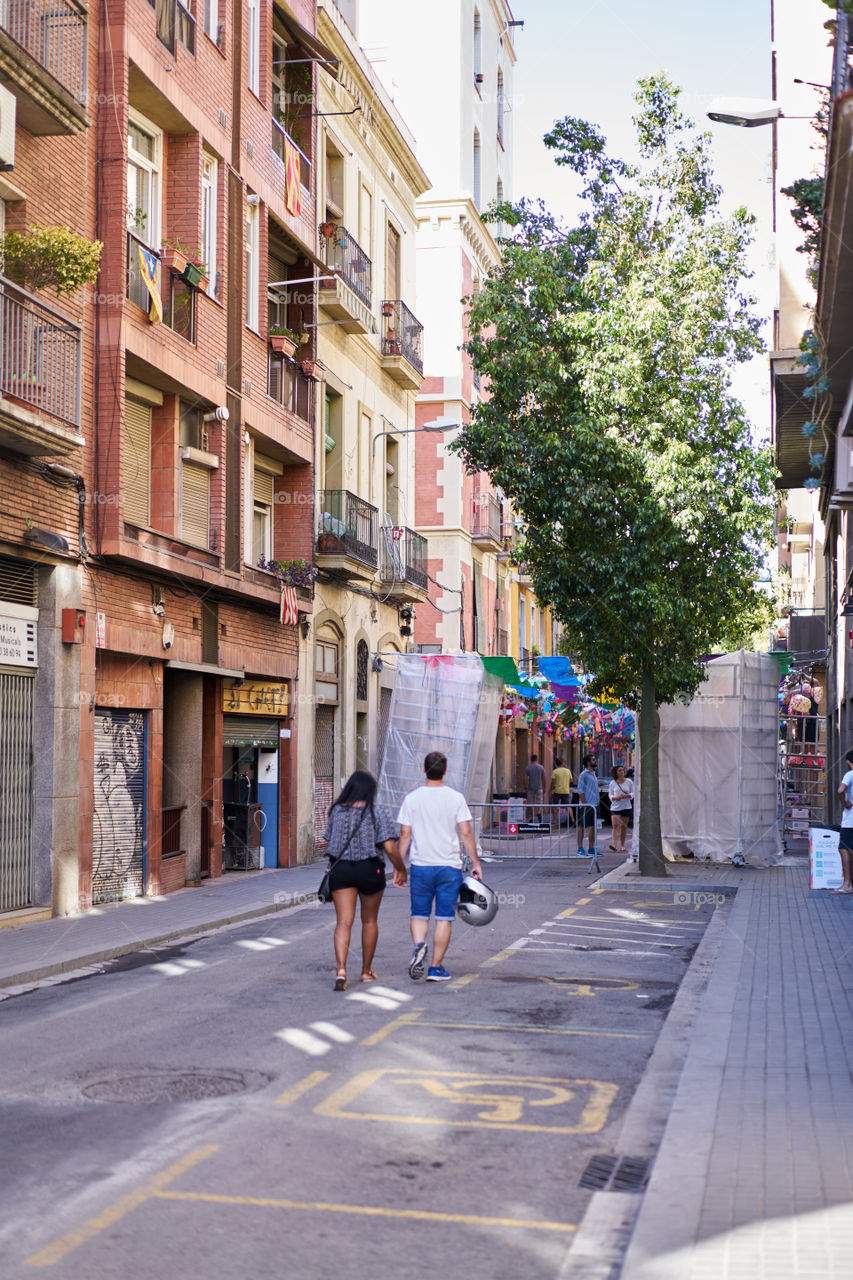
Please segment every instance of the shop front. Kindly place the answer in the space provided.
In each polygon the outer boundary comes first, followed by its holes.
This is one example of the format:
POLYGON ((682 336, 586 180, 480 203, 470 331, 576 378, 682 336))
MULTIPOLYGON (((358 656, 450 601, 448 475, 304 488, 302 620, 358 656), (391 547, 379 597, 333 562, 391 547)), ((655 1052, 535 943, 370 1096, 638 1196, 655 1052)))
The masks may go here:
POLYGON ((279 821, 283 788, 286 784, 287 772, 282 766, 282 746, 290 739, 288 682, 226 679, 222 689, 223 735, 222 782, 224 833, 224 870, 248 870, 279 866, 279 821))

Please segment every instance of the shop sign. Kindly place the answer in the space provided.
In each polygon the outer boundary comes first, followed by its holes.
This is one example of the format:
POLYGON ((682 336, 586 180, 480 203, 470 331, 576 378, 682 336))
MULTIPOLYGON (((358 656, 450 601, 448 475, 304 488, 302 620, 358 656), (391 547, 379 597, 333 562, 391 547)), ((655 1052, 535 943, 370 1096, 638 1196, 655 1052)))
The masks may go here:
MULTIPOLYGON (((30 615, 25 616, 4 612, 0 613, 0 666, 7 665, 33 668, 38 666, 37 647, 37 610, 19 606, 21 614, 30 615)), ((6 605, 3 610, 11 607, 6 605)))
POLYGON ((222 710, 226 713, 250 714, 258 716, 284 717, 288 716, 288 687, 286 682, 238 681, 226 678, 223 682, 222 699, 222 710))

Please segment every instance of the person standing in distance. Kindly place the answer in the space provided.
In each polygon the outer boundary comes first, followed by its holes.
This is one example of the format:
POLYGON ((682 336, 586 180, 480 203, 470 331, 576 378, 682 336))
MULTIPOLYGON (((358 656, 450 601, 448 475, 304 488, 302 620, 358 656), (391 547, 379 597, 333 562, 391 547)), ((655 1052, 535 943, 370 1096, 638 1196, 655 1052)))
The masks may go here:
POLYGON ((853 748, 845 754, 847 768, 837 792, 843 803, 843 809, 839 839, 839 849, 842 867, 842 885, 832 892, 839 893, 853 893, 853 883, 851 883, 851 852, 853 848, 853 748))
POLYGON ((542 817, 542 810, 545 773, 544 767, 539 763, 537 755, 533 754, 529 763, 525 768, 524 772, 526 783, 528 805, 532 806, 532 816, 535 821, 537 810, 539 821, 542 817))
POLYGON ((592 770, 594 758, 590 753, 583 757, 583 770, 579 776, 577 786, 581 801, 578 811, 578 851, 583 852, 584 829, 586 829, 588 840, 588 852, 591 858, 596 856, 595 837, 599 798, 598 780, 592 770))
POLYGON ((435 906, 432 964, 427 973, 428 981, 448 981, 451 976, 442 964, 449 943, 456 904, 463 877, 460 838, 471 864, 471 875, 482 880, 482 871, 473 834, 471 814, 463 794, 443 784, 448 762, 444 754, 433 751, 424 760, 425 784, 406 795, 399 812, 400 833, 398 851, 402 859, 410 851, 411 936, 414 945, 408 971, 413 981, 423 977, 426 963, 430 917, 435 906))

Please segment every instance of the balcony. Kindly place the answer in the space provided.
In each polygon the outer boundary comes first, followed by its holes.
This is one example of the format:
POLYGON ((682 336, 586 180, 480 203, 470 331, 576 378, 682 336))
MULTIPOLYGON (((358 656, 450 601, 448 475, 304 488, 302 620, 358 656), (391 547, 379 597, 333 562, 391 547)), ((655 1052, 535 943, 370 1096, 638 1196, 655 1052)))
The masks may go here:
POLYGON ((409 528, 403 527, 383 526, 380 531, 380 578, 383 585, 383 594, 396 602, 418 603, 426 600, 428 592, 428 575, 427 570, 428 544, 426 539, 409 528))
POLYGON ((347 577, 373 580, 378 564, 378 510, 347 490, 326 490, 319 494, 319 519, 315 559, 317 566, 347 577))
POLYGON ((423 381, 423 326, 401 300, 384 300, 382 304, 382 367, 403 388, 419 391, 423 381))
POLYGON ((319 302, 329 315, 340 322, 340 327, 351 333, 374 333, 375 327, 371 312, 372 302, 372 262, 346 229, 340 224, 324 223, 321 243, 323 260, 334 279, 321 280, 319 302))
POLYGON ((3 447, 28 456, 75 454, 84 442, 81 433, 81 327, 21 288, 0 277, 0 443, 3 447))
POLYGON ((75 134, 88 127, 87 98, 87 10, 76 0, 4 0, 0 5, 0 83, 5 84, 17 99, 17 122, 35 136, 75 134))
POLYGON ((175 272, 163 268, 159 254, 128 231, 127 278, 127 299, 149 314, 151 303, 151 298, 142 273, 139 250, 143 249, 157 260, 154 278, 160 294, 163 311, 163 324, 191 343, 195 343, 195 297, 197 290, 189 285, 175 272))
POLYGON ((313 424, 313 409, 315 380, 305 376, 298 364, 288 357, 270 350, 268 356, 268 395, 282 407, 308 424, 313 424))
POLYGON ((502 507, 497 498, 490 494, 482 494, 475 498, 471 529, 471 533, 474 544, 485 549, 499 551, 503 549, 502 531, 502 507))

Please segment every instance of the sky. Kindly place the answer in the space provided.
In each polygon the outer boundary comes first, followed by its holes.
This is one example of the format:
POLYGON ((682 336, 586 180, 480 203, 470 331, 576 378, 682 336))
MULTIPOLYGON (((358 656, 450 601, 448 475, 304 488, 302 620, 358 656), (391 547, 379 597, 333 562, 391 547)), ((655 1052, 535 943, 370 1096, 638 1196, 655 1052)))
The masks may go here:
MULTIPOLYGON (((541 196, 554 212, 571 217, 577 209, 573 176, 555 165, 540 140, 556 119, 568 115, 582 117, 600 126, 614 153, 633 158, 633 94, 638 78, 663 69, 682 88, 681 109, 711 134, 716 178, 723 188, 723 206, 727 211, 744 203, 758 218, 752 261, 760 312, 768 317, 764 336, 769 346, 770 322, 777 292, 771 216, 771 129, 739 129, 710 122, 705 115, 710 101, 721 96, 771 97, 770 0, 717 0, 713 5, 682 0, 611 0, 606 4, 582 4, 577 0, 511 0, 514 17, 525 21, 514 42, 518 57, 513 91, 515 196, 541 196)), ((768 437, 770 407, 767 356, 737 374, 735 385, 760 437, 768 437)))

